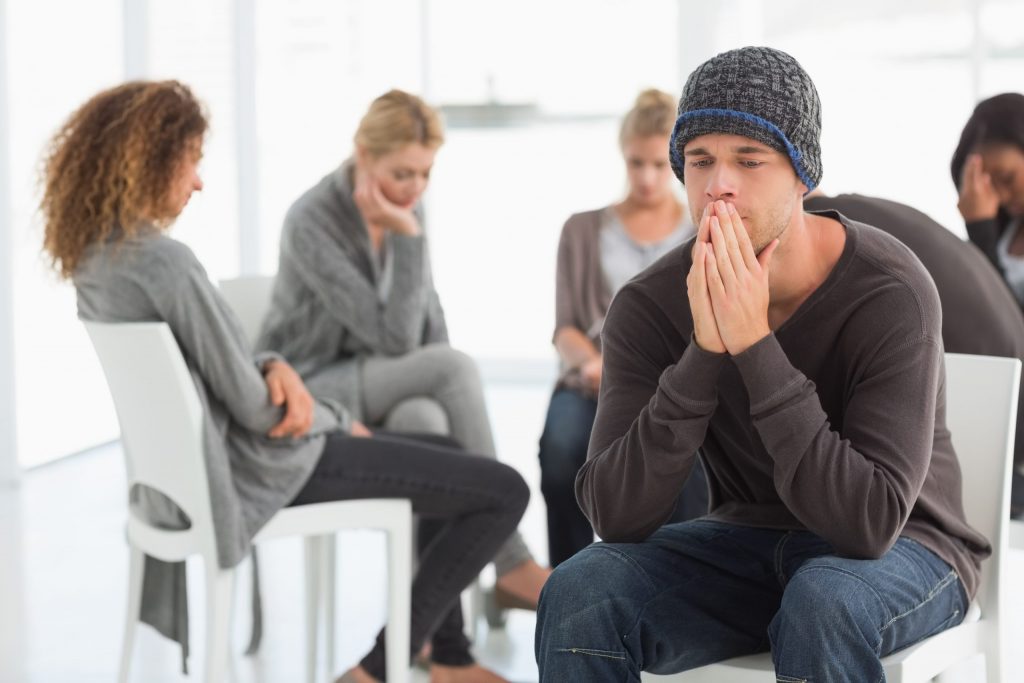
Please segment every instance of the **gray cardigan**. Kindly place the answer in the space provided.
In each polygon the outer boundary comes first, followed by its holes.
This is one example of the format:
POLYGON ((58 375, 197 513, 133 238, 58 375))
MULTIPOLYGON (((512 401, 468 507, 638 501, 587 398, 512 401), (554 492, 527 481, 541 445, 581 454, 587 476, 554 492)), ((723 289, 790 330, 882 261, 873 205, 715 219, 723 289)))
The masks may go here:
MULTIPOLYGON (((329 402, 316 403, 313 428, 305 439, 271 439, 265 435, 282 418, 283 408, 272 406, 260 367, 269 357, 254 357, 238 321, 212 284, 190 248, 152 229, 143 235, 114 244, 91 245, 73 276, 80 319, 108 322, 161 321, 169 324, 193 377, 205 414, 204 445, 220 567, 235 567, 249 552, 251 539, 273 514, 291 501, 308 478, 322 453, 326 432, 348 428, 349 419, 343 407, 329 402)), ((183 562, 170 564, 147 557, 141 619, 183 646, 183 655, 187 657, 187 603, 185 599, 183 562)), ((152 520, 173 528, 184 525, 177 507, 166 498, 149 490, 136 497, 152 520)))
MULTIPOLYGON (((586 335, 600 352, 601 334, 605 315, 611 302, 612 294, 601 269, 600 241, 601 215, 605 208, 574 214, 566 221, 561 234, 557 253, 554 339, 562 328, 570 327, 578 329, 586 335)), ((556 389, 565 387, 587 394, 591 391, 577 369, 562 365, 556 389)))
MULTIPOLYGON (((380 284, 384 275, 369 240, 367 229, 353 198, 352 161, 347 161, 300 197, 287 212, 281 237, 279 266, 270 306, 256 348, 280 352, 293 363, 314 393, 329 396, 343 403, 358 420, 361 415, 360 359, 369 355, 400 356, 425 344, 448 341, 443 312, 432 279, 425 238, 386 234, 384 252, 389 260, 390 279, 386 294, 382 298, 380 284)), ((416 206, 417 217, 423 225, 422 208, 416 206)))

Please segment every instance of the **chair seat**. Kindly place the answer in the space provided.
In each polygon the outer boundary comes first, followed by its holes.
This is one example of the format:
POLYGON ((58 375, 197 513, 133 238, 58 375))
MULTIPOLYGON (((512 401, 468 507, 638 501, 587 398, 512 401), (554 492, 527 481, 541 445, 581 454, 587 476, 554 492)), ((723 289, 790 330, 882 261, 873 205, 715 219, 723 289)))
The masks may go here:
MULTIPOLYGON (((882 659, 888 680, 904 680, 903 669, 911 661, 916 670, 934 668, 939 672, 946 668, 948 662, 955 662, 965 653, 973 652, 978 645, 978 626, 981 616, 980 607, 975 600, 970 606, 961 625, 898 651, 882 659)), ((643 674, 642 681, 670 681, 682 683, 764 683, 772 679, 767 675, 775 672, 770 653, 765 652, 738 657, 690 671, 667 676, 643 674)), ((911 680, 918 680, 919 676, 911 676, 911 680)))
POLYGON ((375 529, 388 529, 411 517, 411 502, 407 499, 357 499, 326 502, 283 508, 257 533, 252 542, 257 543, 281 537, 328 535, 345 528, 375 529))

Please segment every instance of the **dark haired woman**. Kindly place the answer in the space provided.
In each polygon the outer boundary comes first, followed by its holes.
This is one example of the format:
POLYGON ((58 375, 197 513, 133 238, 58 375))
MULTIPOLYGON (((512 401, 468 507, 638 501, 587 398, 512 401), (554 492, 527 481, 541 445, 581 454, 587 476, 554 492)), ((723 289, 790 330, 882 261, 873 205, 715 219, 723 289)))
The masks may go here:
POLYGON ((1019 303, 1024 307, 1024 95, 1017 93, 1005 93, 984 100, 977 105, 963 131, 951 164, 952 177, 959 192, 958 207, 965 221, 969 239, 979 247, 1003 276, 1019 303))

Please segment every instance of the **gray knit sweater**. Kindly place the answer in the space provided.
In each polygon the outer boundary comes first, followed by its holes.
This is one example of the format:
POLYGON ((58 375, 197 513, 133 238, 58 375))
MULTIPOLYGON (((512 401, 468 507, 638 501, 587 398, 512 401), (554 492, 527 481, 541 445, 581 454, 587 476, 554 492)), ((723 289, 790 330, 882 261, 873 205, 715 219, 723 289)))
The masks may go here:
MULTIPOLYGON (((278 270, 270 306, 256 348, 280 352, 292 362, 315 394, 329 396, 343 403, 357 419, 361 416, 360 358, 376 355, 400 356, 428 343, 447 342, 447 330, 442 309, 433 284, 425 238, 386 234, 383 251, 391 274, 386 293, 382 298, 380 284, 385 274, 370 243, 367 229, 353 198, 352 161, 347 161, 299 198, 288 211, 282 232, 278 270)), ((416 215, 423 226, 422 211, 417 204, 416 215)))
MULTIPOLYGON (((272 406, 260 366, 269 356, 254 357, 238 321, 209 280, 203 268, 187 246, 155 231, 115 244, 90 246, 73 276, 81 319, 109 322, 164 321, 170 326, 194 379, 205 415, 204 445, 220 567, 235 567, 249 552, 251 539, 276 511, 289 503, 306 481, 322 453, 326 432, 348 428, 348 417, 343 407, 329 401, 316 403, 313 428, 305 439, 270 439, 266 433, 281 420, 284 408, 272 406)), ((187 655, 187 604, 185 600, 183 563, 169 564, 147 557, 141 619, 182 644, 187 655)), ((152 520, 172 528, 184 526, 175 505, 161 495, 145 495, 139 500, 152 520)))

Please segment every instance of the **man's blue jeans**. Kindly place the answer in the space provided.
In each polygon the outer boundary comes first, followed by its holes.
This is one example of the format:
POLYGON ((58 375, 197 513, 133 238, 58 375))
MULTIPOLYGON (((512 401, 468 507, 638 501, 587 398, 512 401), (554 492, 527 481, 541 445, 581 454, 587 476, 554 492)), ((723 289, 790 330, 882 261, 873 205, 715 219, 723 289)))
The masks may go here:
POLYGON ((771 650, 778 680, 828 682, 885 680, 879 658, 961 622, 968 604, 961 582, 949 565, 917 542, 903 536, 880 560, 861 560, 837 557, 828 543, 812 533, 750 528, 702 519, 664 526, 644 542, 633 544, 595 543, 558 567, 547 582, 540 600, 535 646, 541 681, 640 681, 640 670, 670 674, 740 655, 771 650))

